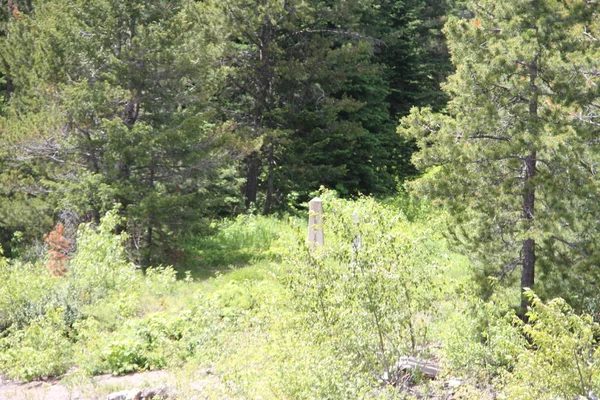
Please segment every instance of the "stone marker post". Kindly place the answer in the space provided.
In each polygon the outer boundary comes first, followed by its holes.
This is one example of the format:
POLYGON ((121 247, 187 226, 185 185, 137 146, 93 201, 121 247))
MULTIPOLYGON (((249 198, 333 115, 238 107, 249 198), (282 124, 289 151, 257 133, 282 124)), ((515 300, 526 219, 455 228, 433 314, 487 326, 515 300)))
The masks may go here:
POLYGON ((318 198, 313 198, 309 203, 309 213, 308 236, 308 242, 314 247, 324 244, 323 217, 323 209, 322 200, 318 198))
MULTIPOLYGON (((362 238, 360 232, 356 237, 353 242, 353 246, 354 250, 358 252, 358 251, 362 249, 362 238)), ((357 225, 361 222, 357 215, 355 211, 352 215, 352 217, 354 221, 357 225)))

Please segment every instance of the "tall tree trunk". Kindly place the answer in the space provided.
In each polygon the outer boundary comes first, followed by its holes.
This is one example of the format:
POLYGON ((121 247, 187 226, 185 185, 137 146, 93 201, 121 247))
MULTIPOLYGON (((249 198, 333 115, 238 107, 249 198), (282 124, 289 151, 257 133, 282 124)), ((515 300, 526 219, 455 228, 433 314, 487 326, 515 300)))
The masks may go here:
POLYGON ((11 98, 12 94, 14 90, 14 86, 13 81, 10 77, 7 77, 6 80, 5 100, 7 102, 9 102, 11 98))
POLYGON ((250 205, 256 203, 257 198, 258 184, 259 173, 260 165, 260 155, 258 152, 254 152, 246 158, 246 174, 245 197, 245 203, 246 207, 250 207, 250 205))
MULTIPOLYGON (((154 217, 152 212, 148 215, 148 219, 147 236, 146 241, 147 251, 145 256, 147 265, 149 265, 151 256, 150 255, 152 251, 153 241, 153 231, 154 217)), ((150 175, 149 184, 149 189, 151 193, 154 190, 155 176, 155 170, 154 165, 150 165, 149 168, 150 175)))
MULTIPOLYGON (((256 69, 258 88, 257 95, 255 99, 255 106, 252 112, 253 116, 253 125, 256 137, 264 136, 266 129, 264 121, 264 116, 269 108, 269 97, 273 76, 271 65, 271 45, 273 38, 273 28, 270 19, 265 16, 265 20, 258 36, 258 49, 259 63, 256 69)), ((245 203, 247 207, 256 202, 259 183, 259 178, 262 153, 262 149, 252 153, 247 157, 246 162, 247 171, 245 193, 245 203)), ((257 2, 259 4, 267 5, 266 1, 257 2)))
POLYGON ((273 143, 270 143, 267 157, 268 167, 267 174, 268 172, 267 181, 267 191, 266 198, 263 210, 263 214, 269 214, 273 201, 274 185, 273 168, 274 170, 274 147, 273 143))
MULTIPOLYGON (((535 216, 535 182, 531 181, 536 177, 536 165, 537 155, 536 151, 533 147, 530 152, 525 158, 524 166, 525 170, 523 201, 523 217, 527 222, 526 226, 528 230, 532 229, 535 216)), ((529 303, 524 294, 524 289, 533 287, 535 279, 535 240, 531 237, 524 239, 522 249, 523 256, 521 282, 521 312, 524 314, 529 303)), ((538 56, 536 56, 529 66, 530 90, 529 108, 530 126, 529 130, 531 134, 535 134, 538 115, 538 95, 537 90, 538 64, 538 56)))
MULTIPOLYGON (((535 240, 532 238, 527 238, 523 240, 522 251, 523 255, 521 281, 521 310, 524 314, 528 304, 528 300, 524 295, 525 288, 532 288, 534 284, 535 272, 535 240)), ((526 158, 525 163, 525 188, 523 198, 523 216, 527 221, 527 228, 532 229, 535 212, 535 188, 530 180, 535 177, 536 152, 532 151, 526 158)))

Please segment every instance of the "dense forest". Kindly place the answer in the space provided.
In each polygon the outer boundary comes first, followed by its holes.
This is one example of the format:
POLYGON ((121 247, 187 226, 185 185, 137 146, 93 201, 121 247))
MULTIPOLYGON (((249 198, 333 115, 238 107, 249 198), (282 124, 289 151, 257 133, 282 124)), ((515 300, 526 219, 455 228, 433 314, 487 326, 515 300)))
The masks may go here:
POLYGON ((396 193, 400 183, 417 172, 409 160, 415 143, 396 134, 397 121, 416 105, 442 109, 447 98, 438 87, 452 69, 440 29, 451 6, 443 1, 422 2, 232 1, 93 1, 9 1, 2 11, 2 83, 1 208, 2 243, 7 255, 51 230, 58 221, 68 227, 95 220, 119 203, 126 218, 123 228, 130 234, 132 255, 141 266, 163 261, 185 233, 202 231, 204 220, 247 212, 269 213, 294 210, 322 186, 334 189, 347 198, 361 194, 384 196, 396 193))
POLYGON ((0 0, 0 287, 0 377, 22 381, 59 377, 80 399, 106 396, 93 381, 93 376, 167 369, 177 375, 177 398, 438 399, 596 399, 600 391, 600 225, 600 135, 600 6, 593 0, 0 0), (325 245, 306 244, 307 202, 317 196, 323 200, 325 245))

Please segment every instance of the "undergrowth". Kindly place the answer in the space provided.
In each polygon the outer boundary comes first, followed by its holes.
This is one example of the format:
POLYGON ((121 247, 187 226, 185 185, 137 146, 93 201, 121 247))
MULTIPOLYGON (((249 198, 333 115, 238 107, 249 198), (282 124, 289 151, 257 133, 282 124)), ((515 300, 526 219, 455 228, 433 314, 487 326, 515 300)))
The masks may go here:
POLYGON ((110 212, 98 227, 83 224, 78 233, 76 251, 70 256, 64 278, 51 274, 44 259, 36 264, 0 259, 0 372, 8 378, 30 380, 67 374, 70 381, 103 373, 120 374, 165 368, 177 371, 195 371, 210 366, 223 384, 211 389, 209 398, 322 399, 441 397, 449 393, 443 382, 456 377, 463 383, 455 392, 463 398, 550 399, 586 396, 600 387, 600 370, 596 338, 600 332, 590 316, 576 314, 563 300, 543 302, 534 296, 528 324, 516 318, 508 296, 513 288, 503 289, 494 281, 495 294, 485 301, 478 297, 467 258, 451 253, 441 235, 445 215, 417 202, 399 201, 385 205, 368 198, 348 202, 325 192, 325 247, 307 246, 304 219, 246 216, 216 224, 213 236, 188 241, 186 248, 188 273, 178 273, 172 267, 157 267, 141 272, 127 261, 123 244, 126 236, 113 233, 119 217, 110 212), (442 370, 437 380, 431 381, 421 375, 400 369, 397 362, 405 355, 437 362, 442 370))

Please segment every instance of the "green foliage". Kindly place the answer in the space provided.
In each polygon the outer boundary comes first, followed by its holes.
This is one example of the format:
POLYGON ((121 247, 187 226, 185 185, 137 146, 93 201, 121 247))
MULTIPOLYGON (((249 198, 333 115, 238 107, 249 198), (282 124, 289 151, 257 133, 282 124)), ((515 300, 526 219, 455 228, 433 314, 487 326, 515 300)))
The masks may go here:
POLYGON ((597 340, 599 327, 590 314, 577 314, 563 299, 558 298, 544 303, 531 291, 526 291, 531 303, 525 322, 518 318, 505 300, 510 298, 510 294, 498 292, 487 302, 468 294, 461 299, 455 299, 450 310, 444 311, 447 317, 442 324, 441 338, 444 345, 443 356, 447 371, 454 375, 461 375, 480 388, 470 387, 466 398, 476 398, 491 397, 482 389, 484 383, 493 386, 494 397, 502 399, 546 399, 587 397, 589 392, 598 392, 600 369, 597 362, 598 350, 597 340))
POLYGON ((460 297, 452 299, 443 311, 443 320, 438 328, 438 334, 444 345, 442 355, 447 371, 452 374, 459 374, 473 379, 477 382, 489 382, 503 372, 512 369, 526 342, 525 338, 515 327, 515 315, 506 299, 511 297, 507 294, 500 296, 499 290, 490 300, 482 301, 472 290, 463 290, 460 297))
MULTIPOLYGON (((48 217, 74 220, 66 222, 96 221, 116 203, 122 204, 130 242, 129 247, 137 262, 147 266, 174 247, 173 236, 194 228, 196 220, 230 210, 237 185, 232 169, 223 165, 229 155, 228 128, 216 123, 207 104, 219 81, 220 69, 214 64, 220 50, 216 37, 207 37, 203 27, 205 6, 186 1, 147 3, 136 1, 122 2, 98 1, 43 1, 36 5, 39 11, 10 21, 5 27, 9 33, 0 40, 4 69, 11 74, 15 89, 1 125, 3 146, 10 150, 2 153, 2 201, 18 209, 36 205, 36 211, 48 217), (13 194, 18 187, 24 188, 19 195, 13 194)), ((19 220, 8 214, 1 222, 7 229, 33 231, 31 218, 19 220)))
POLYGON ((130 263, 125 260, 123 243, 124 237, 111 234, 118 220, 116 212, 107 213, 97 231, 90 225, 82 225, 79 237, 79 246, 68 266, 69 272, 65 278, 55 277, 40 265, 1 262, 1 272, 5 283, 0 291, 0 311, 2 325, 4 357, 1 362, 0 369, 9 376, 21 379, 30 380, 38 377, 59 375, 65 372, 72 364, 72 344, 69 339, 73 336, 72 326, 84 316, 85 307, 125 287, 139 281, 130 263))
MULTIPOLYGON (((439 0, 411 1, 383 0, 371 2, 371 7, 364 7, 361 16, 361 27, 372 36, 383 41, 375 50, 375 61, 383 67, 383 76, 389 89, 387 96, 388 110, 391 115, 396 118, 406 115, 411 107, 428 105, 438 110, 445 106, 447 99, 440 86, 452 71, 452 67, 442 31, 443 26, 449 16, 455 13, 453 9, 455 1, 439 0)), ((410 153, 412 149, 408 145, 405 151, 410 153)))
POLYGON ((579 315, 562 299, 557 299, 544 303, 531 292, 528 292, 532 306, 528 313, 529 321, 525 324, 520 324, 519 328, 530 343, 523 347, 514 363, 514 368, 501 377, 501 386, 507 399, 544 399, 586 397, 590 391, 597 393, 600 388, 600 367, 598 359, 599 353, 596 339, 600 328, 590 315, 579 315))
MULTIPOLYGON (((590 315, 579 315, 561 299, 544 302, 532 294, 527 323, 517 319, 510 305, 517 288, 503 289, 492 280, 493 294, 487 301, 478 297, 466 259, 449 252, 439 232, 446 216, 432 211, 426 200, 419 203, 405 198, 386 205, 367 197, 352 201, 338 199, 332 192, 324 192, 325 216, 325 246, 315 248, 305 243, 305 221, 259 216, 243 216, 214 225, 216 232, 210 241, 202 237, 188 251, 226 255, 231 249, 252 255, 259 248, 261 256, 249 260, 250 265, 225 272, 204 280, 177 280, 174 268, 159 267, 137 272, 125 258, 125 235, 115 233, 120 221, 117 210, 107 214, 98 228, 86 223, 80 227, 77 248, 70 261, 68 274, 62 278, 54 277, 38 266, 0 261, 3 285, 0 289, 0 313, 4 325, 0 340, 0 372, 7 377, 24 380, 61 375, 74 366, 83 375, 110 373, 117 375, 146 370, 211 367, 224 384, 216 397, 273 398, 390 399, 410 396, 400 378, 407 379, 395 364, 404 354, 439 360, 443 378, 455 376, 468 382, 454 394, 463 398, 547 399, 572 398, 600 389, 597 337, 600 331, 590 315), (400 209, 412 212, 411 222, 400 209)), ((432 397, 446 395, 435 381, 428 383, 416 375, 406 382, 412 393, 432 397)))
POLYGON ((445 204, 452 218, 449 237, 476 261, 482 283, 491 275, 505 279, 510 284, 516 281, 513 272, 522 269, 523 286, 533 286, 542 297, 563 296, 580 308, 584 297, 595 296, 596 288, 588 283, 596 280, 598 227, 594 216, 599 203, 595 172, 588 166, 596 164, 599 151, 595 140, 594 105, 597 98, 596 82, 583 71, 598 71, 597 43, 586 38, 586 30, 597 31, 597 7, 584 1, 564 3, 542 0, 524 2, 502 1, 471 2, 466 5, 473 17, 451 18, 445 28, 456 72, 443 87, 451 99, 445 113, 435 113, 428 109, 415 109, 403 122, 399 131, 417 141, 418 149, 412 160, 419 169, 436 171, 413 185, 417 194, 445 204))
POLYGON ((15 325, 8 331, 8 335, 0 339, 0 370, 11 379, 29 380, 60 375, 65 373, 72 364, 72 344, 66 336, 66 328, 64 324, 64 310, 59 308, 48 310, 46 314, 33 319, 27 327, 18 330, 15 325))
POLYGON ((310 323, 316 343, 330 343, 344 355, 353 354, 353 362, 387 382, 394 382, 397 378, 394 364, 402 355, 426 355, 429 342, 428 327, 436 311, 435 303, 440 298, 443 266, 435 259, 435 252, 440 249, 432 238, 436 234, 428 229, 411 226, 405 217, 396 209, 384 206, 368 198, 351 202, 328 197, 325 217, 326 245, 313 250, 303 243, 293 249, 288 262, 294 266, 285 277, 294 295, 294 302, 301 311, 306 313, 306 323, 310 323))
POLYGON ((44 314, 45 307, 49 299, 52 288, 56 281, 42 265, 38 265, 15 263, 8 263, 5 259, 0 262, 0 274, 3 284, 0 288, 0 329, 3 330, 14 324, 20 326, 26 325, 30 321, 44 314))
MULTIPOLYGON (((384 195, 395 192, 397 181, 415 172, 409 161, 412 145, 394 134, 394 119, 400 108, 407 112, 407 104, 430 104, 432 100, 417 100, 412 90, 419 84, 439 93, 428 73, 432 68, 423 68, 424 59, 416 55, 423 46, 418 41, 415 26, 420 25, 421 2, 378 1, 366 0, 353 3, 334 3, 317 0, 297 0, 284 2, 273 0, 255 3, 244 0, 216 1, 216 7, 222 10, 222 24, 229 32, 225 59, 229 67, 227 80, 219 97, 223 117, 236 121, 237 132, 244 138, 246 157, 242 165, 246 180, 246 206, 258 202, 265 212, 287 205, 288 196, 294 192, 301 202, 306 200, 309 193, 322 185, 337 190, 342 196, 354 196, 360 193, 384 195)), ((430 39, 431 35, 427 29, 420 29, 419 36, 430 39)))
POLYGON ((143 344, 133 339, 126 338, 120 341, 116 341, 109 343, 107 349, 103 352, 102 356, 105 360, 110 371, 114 375, 121 375, 134 372, 146 370, 149 365, 149 361, 143 356, 143 344))
POLYGON ((94 302, 112 292, 130 283, 135 280, 135 273, 132 265, 126 261, 124 244, 127 236, 122 234, 118 235, 113 233, 120 220, 117 211, 110 211, 102 220, 100 225, 97 229, 92 224, 85 224, 80 227, 77 238, 77 250, 70 262, 68 268, 68 279, 71 284, 76 286, 81 292, 81 296, 85 298, 87 302, 94 302))
POLYGON ((409 222, 420 222, 428 220, 433 221, 440 218, 442 212, 436 209, 432 206, 431 202, 424 198, 420 198, 413 193, 408 191, 403 188, 400 188, 397 195, 380 201, 400 211, 405 215, 409 222))
POLYGON ((122 204, 122 228, 129 233, 128 249, 135 262, 145 267, 172 260, 180 250, 179 240, 190 232, 199 233, 208 219, 235 214, 241 207, 239 188, 245 180, 247 206, 258 201, 264 212, 296 207, 321 185, 336 189, 344 197, 366 194, 387 195, 396 191, 398 181, 416 172, 408 160, 414 146, 394 133, 395 118, 413 104, 442 106, 438 84, 448 59, 438 31, 447 7, 446 0, 426 1, 368 0, 339 3, 320 0, 266 0, 260 3, 245 0, 201 1, 183 0, 154 2, 102 0, 43 0, 7 3, 0 10, 0 90, 6 95, 0 106, 0 239, 13 257, 59 222, 74 227, 83 222, 95 222, 116 203, 122 204), (14 232, 21 232, 22 245, 12 241, 14 232))
POLYGON ((186 255, 193 254, 193 258, 188 257, 184 265, 196 277, 205 277, 213 273, 213 269, 234 266, 238 267, 246 265, 251 261, 265 259, 273 255, 269 250, 274 241, 288 228, 282 226, 275 217, 271 217, 249 214, 251 215, 240 215, 234 219, 224 220, 217 225, 216 223, 210 224, 213 230, 212 234, 201 237, 190 238, 184 246, 186 255))

